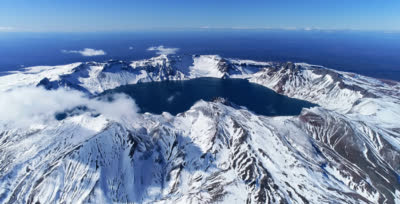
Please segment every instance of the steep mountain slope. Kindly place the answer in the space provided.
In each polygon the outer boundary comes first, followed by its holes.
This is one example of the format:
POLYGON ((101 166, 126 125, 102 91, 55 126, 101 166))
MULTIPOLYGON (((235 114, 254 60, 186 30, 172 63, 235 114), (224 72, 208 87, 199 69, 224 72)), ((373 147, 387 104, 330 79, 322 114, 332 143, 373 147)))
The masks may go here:
POLYGON ((356 102, 363 98, 376 98, 380 97, 393 98, 399 101, 399 83, 395 82, 380 80, 362 76, 355 74, 336 71, 317 66, 300 63, 286 63, 276 66, 268 67, 257 73, 250 79, 251 82, 258 83, 274 90, 279 93, 292 97, 302 99, 309 101, 313 101, 325 107, 345 113, 351 109, 356 102))
POLYGON ((99 110, 100 106, 70 110, 64 117, 47 121, 35 126, 15 126, 9 121, 0 119, 0 203, 102 203, 123 202, 146 203, 207 203, 214 202, 237 203, 324 203, 328 202, 351 203, 395 203, 400 201, 400 84, 337 71, 302 63, 285 63, 257 62, 246 60, 224 59, 218 56, 161 56, 129 63, 119 61, 80 63, 62 66, 29 68, 24 72, 17 72, 0 78, 0 89, 2 93, 15 90, 19 87, 37 87, 41 90, 66 89, 78 90, 91 97, 98 93, 121 85, 164 80, 185 80, 198 77, 222 77, 245 78, 270 88, 285 95, 318 103, 320 107, 304 109, 299 116, 281 117, 264 117, 240 108, 223 99, 210 102, 199 101, 188 110, 175 116, 165 113, 158 115, 146 113, 122 120, 116 119, 99 110))
POLYGON ((360 131, 360 124, 349 121, 333 112, 318 108, 306 110, 298 117, 278 117, 272 118, 254 115, 246 110, 238 110, 219 102, 208 102, 200 101, 189 110, 175 117, 168 114, 160 115, 145 114, 133 122, 137 128, 127 128, 121 124, 106 120, 101 116, 93 117, 88 114, 73 116, 34 132, 13 130, 1 130, 2 168, 2 202, 78 202, 150 202, 157 201, 189 203, 194 202, 230 201, 259 203, 289 201, 301 203, 307 202, 318 203, 333 200, 347 202, 392 202, 399 197, 400 186, 397 179, 399 152, 386 144, 384 151, 378 152, 376 146, 380 136, 360 131), (90 127, 94 123, 96 128, 90 127))

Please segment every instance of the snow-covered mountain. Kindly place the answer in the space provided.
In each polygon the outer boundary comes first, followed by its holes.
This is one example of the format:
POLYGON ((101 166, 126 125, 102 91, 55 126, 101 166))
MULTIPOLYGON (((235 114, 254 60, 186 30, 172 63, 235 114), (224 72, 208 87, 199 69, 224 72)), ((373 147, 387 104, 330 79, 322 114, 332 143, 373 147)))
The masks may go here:
POLYGON ((161 55, 154 58, 131 62, 118 61, 81 63, 58 66, 43 66, 28 68, 22 72, 16 72, 0 77, 0 100, 7 101, 10 107, 29 107, 16 117, 12 111, 0 118, 0 203, 176 203, 365 203, 400 203, 400 83, 372 78, 302 63, 257 62, 249 60, 225 59, 215 55, 178 56, 172 55, 161 55), (222 99, 209 102, 199 101, 188 110, 175 116, 165 113, 160 115, 148 114, 134 114, 134 108, 125 97, 116 102, 106 102, 93 98, 96 94, 122 85, 165 80, 186 80, 198 77, 243 78, 272 89, 281 94, 315 103, 321 106, 303 110, 299 116, 287 116, 269 117, 258 115, 222 99), (36 118, 35 115, 43 112, 50 116, 65 110, 68 114, 56 119, 36 118), (35 123, 23 125, 17 120, 28 113, 35 123), (34 99, 39 96, 55 103, 35 104, 34 99), (63 104, 61 110, 53 104, 63 104), (20 92, 24 98, 17 97, 20 92))

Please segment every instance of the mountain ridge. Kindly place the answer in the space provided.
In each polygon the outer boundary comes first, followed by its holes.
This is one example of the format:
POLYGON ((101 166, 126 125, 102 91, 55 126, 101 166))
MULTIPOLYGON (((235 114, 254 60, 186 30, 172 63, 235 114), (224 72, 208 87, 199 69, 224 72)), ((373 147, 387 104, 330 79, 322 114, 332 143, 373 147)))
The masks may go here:
POLYGON ((303 63, 258 62, 247 60, 225 59, 216 55, 174 56, 161 55, 154 58, 131 62, 113 61, 102 63, 77 63, 63 66, 35 67, 9 75, 0 77, 0 91, 11 91, 19 87, 35 87, 56 90, 60 89, 75 90, 91 96, 122 85, 167 80, 187 80, 198 77, 243 78, 271 89, 281 94, 319 104, 321 106, 303 110, 299 116, 286 116, 268 117, 255 114, 247 110, 230 107, 228 101, 218 100, 209 102, 199 101, 188 110, 175 116, 165 113, 158 115, 147 113, 137 115, 134 119, 116 121, 106 115, 94 115, 86 111, 34 129, 12 128, 2 120, 0 128, 0 202, 8 203, 31 202, 102 203, 121 202, 148 203, 207 203, 211 202, 264 203, 310 203, 333 202, 370 203, 397 203, 400 199, 400 132, 398 128, 400 119, 400 85, 396 82, 391 83, 351 73, 341 72, 303 63))

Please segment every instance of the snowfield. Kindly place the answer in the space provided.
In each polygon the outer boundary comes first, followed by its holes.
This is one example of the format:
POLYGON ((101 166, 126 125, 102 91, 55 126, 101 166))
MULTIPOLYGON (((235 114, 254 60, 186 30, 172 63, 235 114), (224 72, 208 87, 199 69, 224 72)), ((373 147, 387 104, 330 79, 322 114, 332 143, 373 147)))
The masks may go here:
POLYGON ((0 77, 0 203, 216 203, 400 203, 400 83, 372 78, 303 63, 254 62, 250 60, 226 59, 216 55, 177 56, 162 47, 154 47, 160 52, 160 56, 132 62, 117 61, 77 63, 67 65, 32 67, 0 77), (199 101, 188 110, 175 116, 168 113, 157 115, 148 113, 139 114, 133 100, 121 95, 115 96, 114 102, 95 98, 96 94, 122 85, 169 80, 187 80, 199 77, 243 78, 271 89, 283 95, 316 103, 320 106, 304 110, 297 116, 268 117, 255 114, 245 109, 240 109, 223 99, 212 101, 199 101))

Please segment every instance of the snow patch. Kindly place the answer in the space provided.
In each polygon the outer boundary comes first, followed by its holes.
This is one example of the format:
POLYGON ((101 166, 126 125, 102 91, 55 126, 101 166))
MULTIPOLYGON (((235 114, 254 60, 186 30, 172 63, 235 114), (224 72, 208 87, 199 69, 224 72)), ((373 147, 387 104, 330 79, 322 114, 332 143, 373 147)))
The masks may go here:
POLYGON ((219 56, 215 55, 202 55, 197 57, 196 58, 195 56, 193 65, 189 68, 190 70, 190 74, 191 78, 204 77, 214 77, 219 78, 223 76, 223 73, 218 70, 218 63, 219 63, 221 59, 219 56))

